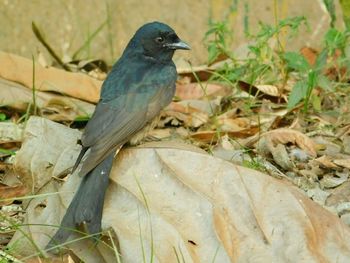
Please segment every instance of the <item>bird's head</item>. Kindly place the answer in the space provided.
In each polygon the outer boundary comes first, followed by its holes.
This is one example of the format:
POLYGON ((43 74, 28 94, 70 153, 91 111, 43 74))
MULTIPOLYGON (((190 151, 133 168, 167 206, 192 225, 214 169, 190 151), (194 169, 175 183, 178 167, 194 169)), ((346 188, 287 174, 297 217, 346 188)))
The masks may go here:
POLYGON ((172 28, 167 25, 163 23, 157 22, 153 22, 151 23, 147 23, 137 30, 134 36, 130 42, 128 46, 136 49, 141 51, 145 56, 164 61, 171 60, 175 50, 180 49, 188 50, 191 48, 187 44, 180 39, 172 28))

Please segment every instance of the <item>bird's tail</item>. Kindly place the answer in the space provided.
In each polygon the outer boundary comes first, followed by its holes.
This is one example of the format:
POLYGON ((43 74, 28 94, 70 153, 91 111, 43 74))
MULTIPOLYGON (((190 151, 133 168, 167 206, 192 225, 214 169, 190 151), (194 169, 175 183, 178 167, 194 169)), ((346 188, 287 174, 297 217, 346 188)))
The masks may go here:
POLYGON ((101 232, 101 223, 104 200, 106 190, 108 185, 109 175, 112 165, 114 157, 114 153, 111 153, 107 158, 86 175, 83 178, 78 190, 75 195, 66 212, 65 216, 64 216, 59 229, 48 244, 46 248, 49 249, 65 242, 76 227, 83 223, 84 223, 89 234, 93 234, 101 232))

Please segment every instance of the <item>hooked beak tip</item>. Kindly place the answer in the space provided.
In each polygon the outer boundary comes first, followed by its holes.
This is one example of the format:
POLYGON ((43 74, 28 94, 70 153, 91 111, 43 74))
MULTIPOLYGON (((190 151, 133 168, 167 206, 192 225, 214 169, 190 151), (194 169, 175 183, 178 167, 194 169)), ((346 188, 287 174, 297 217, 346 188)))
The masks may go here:
POLYGON ((189 50, 191 49, 189 45, 183 41, 181 39, 180 41, 173 43, 166 44, 166 48, 167 47, 171 49, 176 49, 189 50))

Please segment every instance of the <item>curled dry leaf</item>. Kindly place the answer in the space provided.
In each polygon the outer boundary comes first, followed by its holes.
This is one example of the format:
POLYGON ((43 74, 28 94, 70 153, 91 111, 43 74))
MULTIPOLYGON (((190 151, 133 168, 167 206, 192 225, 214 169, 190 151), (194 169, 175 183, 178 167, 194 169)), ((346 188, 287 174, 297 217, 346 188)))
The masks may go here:
POLYGON ((277 129, 267 132, 266 133, 262 135, 261 139, 269 140, 274 144, 272 145, 282 144, 286 144, 291 143, 296 145, 300 148, 304 150, 313 157, 316 157, 317 155, 315 147, 315 144, 309 137, 302 133, 298 131, 290 129, 284 128, 280 128, 282 129, 277 129))
MULTIPOLYGON (((121 151, 117 156, 110 177, 110 184, 106 196, 102 223, 104 229, 111 229, 116 233, 123 262, 142 262, 144 255, 153 257, 154 262, 178 262, 178 254, 187 262, 240 262, 286 262, 292 257, 294 262, 333 262, 335 258, 340 262, 348 262, 350 255, 350 229, 336 217, 306 197, 296 188, 256 171, 241 167, 211 156, 182 148, 178 149, 164 145, 164 147, 131 148, 121 151), (288 248, 281 250, 281 244, 288 248)), ((31 201, 28 207, 24 223, 16 233, 10 243, 13 253, 24 256, 36 253, 38 248, 42 249, 57 229, 46 225, 58 225, 82 178, 75 175, 70 176, 59 190, 60 194, 47 196, 41 195, 31 201), (22 233, 30 237, 29 241, 22 233)), ((56 159, 58 163, 67 160, 57 159, 63 149, 54 147, 50 151, 36 138, 41 138, 43 129, 55 129, 56 133, 45 134, 46 141, 51 135, 58 142, 66 136, 74 137, 76 132, 70 135, 66 128, 46 120, 28 123, 28 128, 32 133, 25 132, 27 141, 22 150, 28 152, 27 147, 36 147, 41 154, 42 166, 49 160, 56 159), (40 122, 44 127, 29 127, 40 122)), ((108 257, 113 256, 115 251, 100 242, 98 246, 94 246, 87 239, 69 244, 71 251, 83 261, 96 262, 109 262, 108 257)), ((57 191, 59 185, 54 180, 43 188, 40 193, 57 191)), ((21 169, 36 173, 43 168, 26 163, 21 169)))
POLYGON ((276 86, 272 85, 268 85, 264 84, 266 85, 256 85, 256 88, 261 92, 270 96, 272 96, 276 97, 280 96, 280 94, 279 90, 276 86))
POLYGON ((261 99, 265 99, 269 100, 273 102, 286 102, 285 96, 283 96, 277 87, 272 85, 254 85, 247 83, 243 81, 238 81, 238 86, 244 91, 253 96, 256 96, 261 99))

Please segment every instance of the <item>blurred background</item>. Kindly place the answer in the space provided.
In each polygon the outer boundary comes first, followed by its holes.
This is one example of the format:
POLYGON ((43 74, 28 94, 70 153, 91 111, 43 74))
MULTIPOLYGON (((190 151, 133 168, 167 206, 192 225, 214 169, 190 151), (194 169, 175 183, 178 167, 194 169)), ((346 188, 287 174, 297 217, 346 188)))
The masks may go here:
MULTIPOLYGON (((215 22, 224 21, 230 36, 227 43, 237 56, 244 56, 247 43, 249 42, 249 35, 256 34, 259 30, 259 23, 274 25, 279 21, 288 17, 307 16, 307 25, 299 28, 299 33, 292 39, 281 39, 287 50, 298 50, 304 46, 318 47, 324 34, 330 26, 331 18, 324 3, 333 1, 313 0, 266 0, 262 1, 248 0, 200 0, 196 1, 184 0, 154 0, 150 1, 122 0, 49 0, 34 0, 30 1, 20 0, 0 0, 0 50, 17 54, 30 58, 40 50, 49 61, 51 59, 46 50, 32 32, 32 21, 36 24, 45 40, 63 61, 67 62, 73 59, 80 59, 97 58, 105 60, 108 64, 112 64, 119 56, 136 29, 146 22, 157 20, 167 23, 173 27, 182 39, 186 40, 193 48, 191 52, 177 52, 176 63, 180 64, 182 59, 189 60, 196 65, 206 63, 208 58, 208 40, 205 40, 205 35, 213 26, 215 22)), ((336 15, 335 26, 340 29, 344 28, 341 9, 338 1, 334 1, 334 6, 336 15)))

